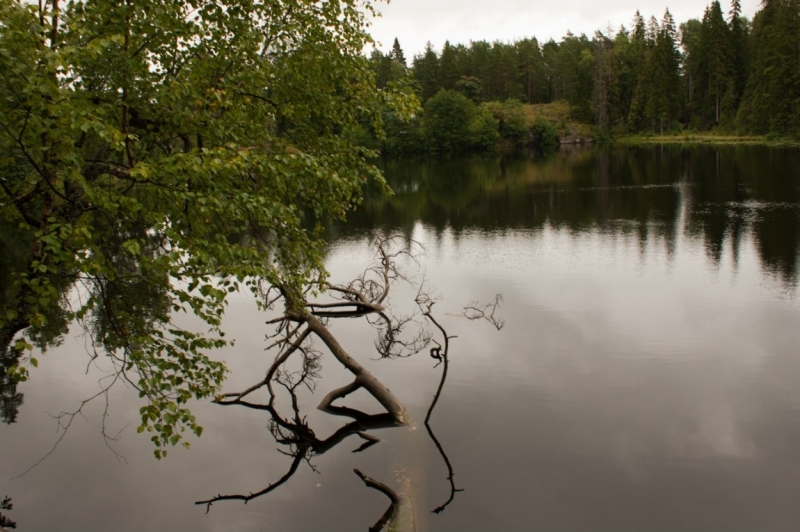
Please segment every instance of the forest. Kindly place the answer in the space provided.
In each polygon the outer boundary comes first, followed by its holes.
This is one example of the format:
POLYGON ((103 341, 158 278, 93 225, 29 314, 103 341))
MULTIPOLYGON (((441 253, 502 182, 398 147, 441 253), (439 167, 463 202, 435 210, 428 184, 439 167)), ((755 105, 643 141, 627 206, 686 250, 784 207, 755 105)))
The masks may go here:
POLYGON ((385 115, 387 137, 382 146, 386 151, 446 150, 494 146, 498 142, 552 144, 556 123, 524 113, 526 105, 568 101, 568 118, 591 126, 594 141, 631 135, 670 134, 685 131, 726 135, 766 135, 771 138, 800 137, 800 0, 765 0, 751 21, 742 15, 740 1, 733 0, 726 14, 717 0, 706 7, 701 19, 691 19, 678 25, 667 8, 661 20, 636 12, 631 27, 597 32, 591 37, 569 33, 559 42, 551 40, 542 45, 534 36, 511 43, 472 41, 467 45, 446 43, 438 54, 430 44, 408 64, 397 38, 389 54, 374 49, 370 58, 379 87, 411 82, 424 106, 424 113, 410 124, 402 124, 385 115))

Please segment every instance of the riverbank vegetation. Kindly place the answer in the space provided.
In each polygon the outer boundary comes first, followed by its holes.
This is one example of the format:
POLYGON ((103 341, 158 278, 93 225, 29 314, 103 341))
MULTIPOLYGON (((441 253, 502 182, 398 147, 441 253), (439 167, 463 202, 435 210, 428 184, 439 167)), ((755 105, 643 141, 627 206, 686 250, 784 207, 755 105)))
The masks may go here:
POLYGON ((408 65, 397 39, 389 55, 375 50, 369 58, 380 88, 402 79, 413 84, 426 110, 408 125, 394 124, 391 117, 385 117, 389 125, 384 151, 438 151, 537 142, 531 131, 535 124, 550 124, 564 142, 588 135, 596 140, 682 135, 698 138, 742 137, 743 141, 756 135, 770 141, 800 137, 800 3, 796 0, 767 0, 751 21, 742 15, 739 0, 733 0, 726 14, 717 0, 706 7, 701 18, 677 23, 667 9, 660 20, 636 12, 631 27, 598 31, 591 37, 569 33, 559 42, 551 40, 542 44, 534 36, 511 43, 472 41, 467 45, 446 43, 439 53, 430 45, 408 65), (533 118, 542 103, 568 108, 564 112, 533 118), (452 136, 461 133, 466 137, 453 143, 452 136))
POLYGON ((64 430, 90 399, 108 400, 108 390, 117 382, 129 383, 142 397, 140 432, 150 432, 159 458, 189 434, 203 431, 186 405, 191 400, 216 397, 227 371, 224 363, 210 357, 210 351, 230 344, 221 326, 229 295, 242 290, 264 307, 263 287, 277 289, 302 315, 304 294, 325 282, 322 220, 342 219, 360 203, 363 186, 369 181, 386 190, 380 171, 368 161, 375 154, 354 142, 354 131, 367 122, 380 137, 380 111, 401 119, 419 108, 412 93, 375 86, 374 77, 362 50, 373 42, 365 30, 370 3, 356 0, 319 4, 280 2, 256 3, 165 0, 23 2, 0 0, 0 224, 8 225, 14 236, 0 240, 4 283, 0 292, 0 346, 5 420, 13 420, 23 399, 12 387, 38 365, 37 353, 60 343, 71 326, 82 326, 91 340, 91 361, 108 371, 97 394, 57 418, 64 430), (175 315, 190 314, 195 321, 175 323, 175 315))

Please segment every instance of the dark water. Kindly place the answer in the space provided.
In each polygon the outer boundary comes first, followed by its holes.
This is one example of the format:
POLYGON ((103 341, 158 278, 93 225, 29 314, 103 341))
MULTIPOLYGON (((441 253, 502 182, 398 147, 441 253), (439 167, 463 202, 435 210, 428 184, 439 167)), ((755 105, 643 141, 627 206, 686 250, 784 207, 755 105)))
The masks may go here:
MULTIPOLYGON (((370 259, 369 232, 375 228, 400 232, 425 244, 425 277, 443 299, 433 308, 452 340, 448 379, 430 424, 453 469, 457 493, 451 493, 447 465, 422 422, 442 372, 426 353, 398 360, 374 360, 373 331, 361 320, 345 320, 332 327, 342 343, 396 394, 417 421, 413 427, 373 430, 383 441, 360 453, 351 453, 365 441, 353 435, 305 463, 278 489, 248 503, 220 500, 208 512, 193 503, 221 494, 258 492, 288 473, 293 460, 269 433, 266 413, 207 404, 193 407, 206 431, 189 451, 172 451, 166 460, 154 461, 148 438, 136 435, 138 399, 132 390, 114 390, 107 425, 123 435, 113 446, 127 464, 106 448, 99 433, 104 404, 90 405, 52 456, 21 479, 10 480, 48 452, 58 436, 52 414, 72 408, 97 390, 103 368, 87 367, 86 339, 72 331, 62 346, 42 355, 32 381, 18 387, 25 397, 16 424, 0 425, 0 496, 11 495, 19 530, 170 530, 174 531, 365 530, 384 512, 388 499, 363 485, 352 470, 356 468, 414 497, 418 530, 592 530, 775 531, 800 529, 800 312, 797 283, 800 248, 800 151, 753 148, 652 148, 567 151, 545 158, 534 156, 388 161, 384 170, 397 195, 385 201, 370 193, 349 224, 331 229, 329 266, 334 282, 352 279, 370 259), (503 295, 503 331, 456 316, 469 300, 491 301, 498 292, 503 295), (431 512, 452 497, 452 502, 439 514, 431 512)), ((237 338, 237 345, 223 354, 232 371, 227 389, 243 389, 264 373, 273 357, 264 352, 265 318, 243 297, 228 309, 228 332, 237 338)), ((335 360, 327 357, 316 393, 300 395, 300 409, 320 440, 349 422, 313 409, 325 393, 351 380, 335 360)), ((381 408, 362 390, 343 402, 373 414, 381 408)), ((415 293, 409 289, 395 293, 392 304, 406 309, 415 293)))

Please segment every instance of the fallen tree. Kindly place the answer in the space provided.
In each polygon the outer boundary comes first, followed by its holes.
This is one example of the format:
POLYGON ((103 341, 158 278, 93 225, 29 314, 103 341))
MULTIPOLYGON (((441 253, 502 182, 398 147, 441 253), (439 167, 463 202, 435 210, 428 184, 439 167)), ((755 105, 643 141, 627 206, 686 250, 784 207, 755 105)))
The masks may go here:
MULTIPOLYGON (((325 283, 319 287, 319 295, 328 298, 323 301, 294 298, 280 287, 270 286, 263 290, 265 305, 270 308, 282 307, 279 315, 266 323, 274 327, 267 349, 277 351, 263 378, 244 390, 219 395, 215 402, 222 406, 238 406, 264 411, 270 415, 270 431, 277 442, 289 448, 285 453, 293 458, 288 471, 276 481, 257 491, 246 494, 219 494, 212 498, 195 502, 209 510, 214 502, 237 500, 245 503, 268 494, 287 482, 304 461, 314 469, 311 459, 325 453, 351 436, 358 435, 365 442, 352 452, 362 452, 381 441, 368 431, 414 424, 411 416, 399 399, 347 351, 331 332, 330 321, 342 318, 365 318, 376 330, 375 350, 381 359, 409 356, 428 348, 430 356, 443 366, 442 376, 425 418, 425 428, 446 464, 451 489, 449 499, 432 511, 439 514, 451 503, 456 492, 452 465, 430 426, 430 418, 443 390, 449 364, 449 347, 451 338, 433 314, 435 299, 429 292, 423 277, 408 277, 399 263, 405 260, 416 264, 421 245, 398 236, 375 236, 373 240, 376 261, 358 277, 347 284, 325 283), (349 417, 353 419, 324 439, 318 438, 299 407, 298 389, 305 387, 313 391, 320 376, 322 352, 314 346, 319 343, 354 376, 353 381, 327 393, 317 407, 330 415, 349 417), (393 285, 404 283, 415 289, 412 313, 395 317, 388 302, 393 285), (354 408, 333 404, 362 388, 383 405, 384 413, 370 415, 354 408), (284 414, 279 404, 279 396, 288 399, 289 411, 284 414), (265 393, 266 401, 253 399, 265 393), (441 343, 434 335, 441 335, 441 343)), ((388 525, 390 530, 414 530, 413 502, 407 494, 398 494, 391 488, 356 469, 356 474, 369 486, 389 496, 390 506, 370 530, 377 531, 388 525)), ((501 300, 499 295, 492 304, 483 305, 473 302, 464 307, 463 317, 490 321, 499 331, 503 321, 495 316, 501 300)))

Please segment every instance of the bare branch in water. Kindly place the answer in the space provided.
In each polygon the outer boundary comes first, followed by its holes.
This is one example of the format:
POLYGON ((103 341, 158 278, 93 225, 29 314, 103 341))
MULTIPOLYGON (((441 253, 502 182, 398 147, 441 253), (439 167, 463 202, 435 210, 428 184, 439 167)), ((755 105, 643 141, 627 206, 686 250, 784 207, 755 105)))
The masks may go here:
POLYGON ((378 532, 384 528, 391 519, 397 509, 400 500, 397 494, 388 486, 367 476, 357 468, 353 470, 367 486, 377 490, 386 495, 391 500, 391 504, 375 524, 369 528, 369 532, 378 532))
MULTIPOLYGON (((450 495, 446 502, 432 511, 440 513, 452 502, 459 489, 455 487, 453 467, 430 425, 431 416, 439 400, 448 374, 450 342, 452 338, 432 312, 437 300, 423 279, 410 277, 401 270, 402 260, 417 263, 416 253, 422 246, 410 240, 405 247, 399 245, 402 237, 375 237, 376 261, 354 280, 340 284, 326 283, 318 287, 323 300, 308 301, 309 290, 300 302, 292 300, 285 289, 266 290, 265 294, 281 294, 266 301, 271 306, 282 298, 285 312, 267 322, 275 328, 267 337, 269 350, 278 351, 264 378, 240 392, 224 394, 216 399, 219 405, 238 405, 268 412, 271 416, 269 428, 276 441, 289 449, 279 451, 293 458, 289 471, 276 482, 259 491, 241 495, 221 495, 196 503, 209 509, 212 503, 221 500, 240 500, 246 502, 268 493, 288 480, 304 460, 313 470, 311 459, 326 452, 352 435, 358 435, 364 442, 351 452, 363 452, 382 440, 367 431, 410 424, 411 419, 403 404, 371 373, 352 357, 330 330, 332 320, 345 317, 364 317, 378 333, 375 348, 380 358, 396 358, 416 353, 428 347, 430 356, 443 366, 441 378, 425 417, 425 425, 429 435, 442 457, 447 469, 450 495), (299 387, 304 386, 313 391, 319 374, 322 352, 312 346, 312 341, 334 357, 353 375, 352 381, 327 392, 317 408, 332 415, 352 418, 325 440, 317 437, 300 411, 297 395, 299 387), (390 303, 392 288, 398 282, 417 287, 416 308, 410 315, 395 316, 390 303), (384 407, 385 413, 373 415, 333 403, 363 388, 384 407), (278 396, 288 396, 291 413, 283 416, 276 406, 278 396), (259 403, 251 399, 258 389, 268 394, 267 402, 259 403)), ((392 501, 390 507, 370 530, 379 531, 392 520, 406 515, 407 496, 399 497, 391 488, 355 470, 365 484, 386 494, 392 501)), ((473 302, 464 308, 464 316, 470 319, 484 319, 500 330, 503 321, 496 315, 502 298, 497 296, 493 304, 483 305, 473 302)))
MULTIPOLYGON (((436 300, 421 286, 416 299, 418 305, 422 310, 422 314, 440 331, 442 338, 442 344, 432 338, 432 342, 437 346, 430 348, 430 356, 438 361, 435 366, 443 365, 442 375, 438 386, 426 415, 424 423, 430 437, 442 457, 448 472, 447 479, 450 485, 450 494, 448 500, 431 511, 440 515, 453 500, 456 493, 465 490, 456 488, 454 480, 454 471, 451 463, 441 444, 435 435, 430 423, 430 419, 434 409, 437 404, 447 377, 449 368, 449 354, 450 340, 457 337, 449 334, 431 313, 436 300)), ((495 315, 503 296, 497 294, 493 303, 483 305, 477 302, 472 302, 464 308, 464 316, 471 320, 484 319, 490 322, 499 331, 503 326, 504 321, 495 315)))
POLYGON ((502 294, 496 294, 494 302, 486 304, 481 304, 476 301, 471 302, 463 308, 463 315, 470 320, 485 320, 492 324, 498 331, 502 329, 504 325, 504 319, 494 316, 503 300, 502 294))

